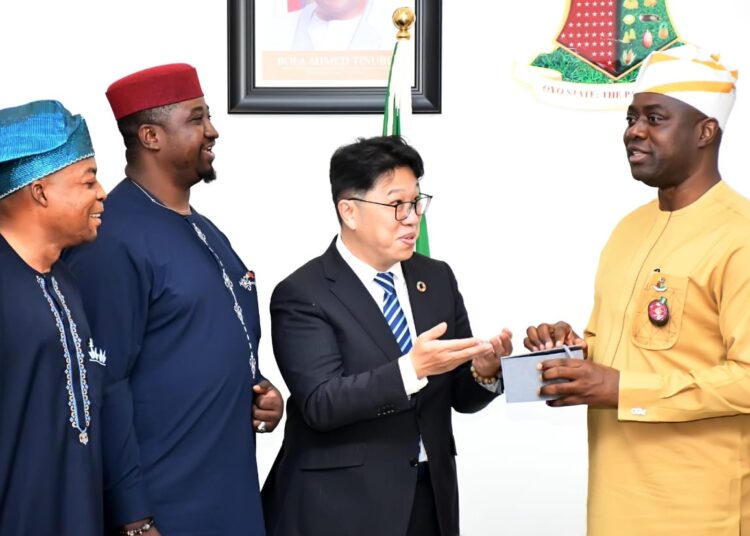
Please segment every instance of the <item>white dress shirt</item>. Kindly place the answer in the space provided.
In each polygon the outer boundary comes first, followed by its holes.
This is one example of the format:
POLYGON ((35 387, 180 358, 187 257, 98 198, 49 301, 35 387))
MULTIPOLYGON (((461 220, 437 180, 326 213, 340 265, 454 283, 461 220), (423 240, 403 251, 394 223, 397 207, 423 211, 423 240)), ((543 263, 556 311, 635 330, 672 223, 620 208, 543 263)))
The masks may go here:
MULTIPOLYGON (((381 311, 384 303, 384 290, 375 280, 375 276, 380 272, 355 256, 343 242, 339 234, 336 241, 337 250, 347 264, 361 281, 381 311)), ((400 262, 384 271, 394 273, 394 285, 397 297, 406 319, 412 343, 416 341, 416 332, 408 292, 400 262)), ((398 359, 398 364, 405 391, 408 397, 418 392, 428 384, 428 378, 419 379, 409 356, 409 352, 398 359)), ((420 437, 420 445, 419 462, 427 461, 427 455, 423 443, 420 437)))

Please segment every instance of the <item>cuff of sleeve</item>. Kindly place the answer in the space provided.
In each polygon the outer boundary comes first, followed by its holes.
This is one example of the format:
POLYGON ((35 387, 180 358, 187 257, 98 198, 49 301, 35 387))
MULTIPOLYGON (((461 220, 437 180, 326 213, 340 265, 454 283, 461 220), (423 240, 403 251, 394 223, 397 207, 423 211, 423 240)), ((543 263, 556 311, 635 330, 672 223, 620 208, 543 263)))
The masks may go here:
POLYGON ((484 388, 489 391, 496 394, 502 394, 504 391, 504 384, 503 386, 502 378, 498 378, 495 382, 487 384, 476 382, 484 388))
POLYGON ((139 482, 126 489, 107 490, 106 495, 106 501, 110 509, 112 520, 117 528, 129 523, 155 515, 150 506, 144 482, 139 482))
POLYGON ((657 374, 620 371, 618 406, 618 419, 622 421, 653 422, 659 420, 655 406, 660 397, 663 388, 661 376, 657 374))
POLYGON ((419 379, 411 361, 410 353, 398 358, 398 364, 400 373, 406 394, 410 396, 418 392, 428 384, 427 378, 419 379))

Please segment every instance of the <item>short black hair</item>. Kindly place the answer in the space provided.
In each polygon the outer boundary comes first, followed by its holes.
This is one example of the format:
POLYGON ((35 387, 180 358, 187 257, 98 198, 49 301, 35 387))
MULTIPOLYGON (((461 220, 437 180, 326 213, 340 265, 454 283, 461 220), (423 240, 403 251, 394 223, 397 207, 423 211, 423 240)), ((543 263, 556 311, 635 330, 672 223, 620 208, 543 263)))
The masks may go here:
POLYGON ((409 167, 417 179, 421 178, 424 173, 423 161, 418 152, 399 136, 379 136, 368 138, 358 138, 355 143, 339 147, 334 153, 331 159, 329 175, 333 200, 335 207, 341 199, 357 192, 368 192, 382 175, 399 167, 409 167))
POLYGON ((175 105, 169 104, 136 112, 122 118, 117 121, 118 128, 123 138, 126 149, 126 153, 130 153, 136 150, 138 146, 138 131, 140 127, 145 124, 153 124, 163 126, 175 105))

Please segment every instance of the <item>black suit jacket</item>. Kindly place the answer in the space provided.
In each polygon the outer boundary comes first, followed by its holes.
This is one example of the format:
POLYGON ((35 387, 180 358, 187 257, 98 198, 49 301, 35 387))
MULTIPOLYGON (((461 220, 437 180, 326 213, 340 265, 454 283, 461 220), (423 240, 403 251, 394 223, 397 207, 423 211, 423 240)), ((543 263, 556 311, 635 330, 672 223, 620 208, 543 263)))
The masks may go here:
MULTIPOLYGON (((455 463, 456 448, 452 431, 451 408, 471 414, 485 407, 496 395, 474 382, 468 363, 449 373, 431 377, 427 386, 409 400, 396 362, 401 353, 381 311, 366 288, 338 253, 334 242, 323 255, 301 267, 277 286, 271 300, 273 346, 279 368, 291 394, 287 407, 287 419, 282 447, 263 488, 264 512, 269 536, 325 535, 392 536, 406 534, 417 480, 416 464, 420 435, 426 448, 442 535, 459 534, 457 475, 455 463)), ((447 264, 417 254, 402 264, 417 333, 422 333, 444 320, 449 325, 444 339, 471 337, 468 317, 453 273, 447 264), (426 284, 426 290, 420 293, 416 288, 418 280, 426 284)))

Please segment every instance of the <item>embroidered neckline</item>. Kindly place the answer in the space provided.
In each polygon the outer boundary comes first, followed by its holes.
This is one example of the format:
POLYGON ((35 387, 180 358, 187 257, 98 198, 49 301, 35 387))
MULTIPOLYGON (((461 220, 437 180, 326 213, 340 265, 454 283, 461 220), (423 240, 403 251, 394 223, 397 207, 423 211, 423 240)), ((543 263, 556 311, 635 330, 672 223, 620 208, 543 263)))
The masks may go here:
POLYGON ((151 201, 162 208, 183 216, 188 216, 192 214, 192 208, 182 211, 169 207, 155 198, 150 194, 134 180, 130 178, 127 179, 133 184, 151 201))

